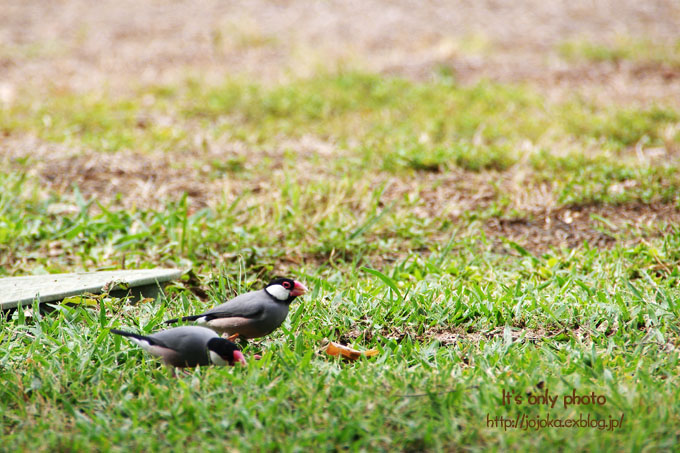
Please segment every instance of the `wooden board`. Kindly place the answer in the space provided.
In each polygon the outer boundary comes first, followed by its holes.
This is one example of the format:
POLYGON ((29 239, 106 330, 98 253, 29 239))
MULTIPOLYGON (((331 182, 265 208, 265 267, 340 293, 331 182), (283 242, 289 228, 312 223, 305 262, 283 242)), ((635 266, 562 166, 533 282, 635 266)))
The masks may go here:
POLYGON ((175 269, 145 269, 141 270, 120 270, 82 273, 54 274, 0 278, 0 309, 14 308, 19 305, 31 305, 37 297, 40 303, 58 301, 68 297, 88 293, 98 294, 104 292, 105 288, 112 289, 117 288, 114 295, 121 297, 129 292, 134 296, 138 296, 141 292, 146 297, 148 293, 155 294, 162 285, 181 276, 181 270, 175 269))

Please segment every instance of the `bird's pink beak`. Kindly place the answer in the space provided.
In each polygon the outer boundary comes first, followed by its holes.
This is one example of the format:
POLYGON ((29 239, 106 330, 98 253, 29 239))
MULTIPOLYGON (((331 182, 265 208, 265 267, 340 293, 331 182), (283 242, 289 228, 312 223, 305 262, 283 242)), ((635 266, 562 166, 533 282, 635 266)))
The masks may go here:
POLYGON ((305 285, 300 282, 296 281, 294 283, 294 287, 290 294, 290 295, 295 297, 300 296, 306 293, 308 290, 305 285))
POLYGON ((233 352, 234 361, 235 363, 237 362, 243 365, 246 365, 246 361, 244 356, 243 356, 242 352, 237 350, 233 352))

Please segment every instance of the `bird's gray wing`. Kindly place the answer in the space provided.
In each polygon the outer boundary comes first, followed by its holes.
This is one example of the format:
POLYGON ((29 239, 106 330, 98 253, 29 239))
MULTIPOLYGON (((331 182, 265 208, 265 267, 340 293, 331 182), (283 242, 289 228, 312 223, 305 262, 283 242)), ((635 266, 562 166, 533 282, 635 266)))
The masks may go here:
POLYGON ((207 342, 218 335, 209 329, 193 326, 183 326, 159 332, 149 336, 161 346, 176 352, 164 358, 176 366, 188 366, 203 365, 208 363, 208 358, 206 348, 207 342))
POLYGON ((159 345, 171 349, 179 351, 189 348, 190 349, 197 347, 203 349, 209 340, 217 335, 211 330, 194 326, 183 326, 158 332, 149 336, 152 339, 159 345))
POLYGON ((204 314, 207 320, 218 318, 243 318, 252 319, 261 317, 265 310, 267 303, 271 302, 271 298, 262 290, 249 293, 243 294, 225 303, 208 310, 204 314))

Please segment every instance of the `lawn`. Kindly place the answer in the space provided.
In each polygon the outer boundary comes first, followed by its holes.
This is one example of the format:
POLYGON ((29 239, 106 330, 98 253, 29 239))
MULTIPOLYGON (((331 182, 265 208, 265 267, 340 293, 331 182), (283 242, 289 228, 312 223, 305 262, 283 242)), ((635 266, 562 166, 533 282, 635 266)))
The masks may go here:
MULTIPOLYGON (((575 94, 552 97, 529 82, 485 80, 462 84, 446 67, 436 66, 425 79, 357 68, 319 69, 309 76, 294 76, 272 83, 233 74, 215 80, 194 73, 170 82, 141 83, 122 93, 109 88, 74 90, 56 86, 21 89, 0 111, 0 277, 124 268, 179 267, 186 272, 155 301, 132 302, 108 296, 86 297, 78 303, 26 307, 0 315, 0 423, 3 451, 393 451, 530 450, 671 451, 680 440, 680 287, 680 175, 677 170, 680 145, 680 110, 673 102, 605 103, 575 94), (240 293, 260 288, 275 274, 302 280, 311 291, 294 302, 285 324, 269 336, 244 346, 248 366, 200 368, 173 378, 165 367, 123 338, 108 334, 111 327, 149 333, 162 329, 166 319, 202 311, 240 293), (328 340, 380 352, 374 357, 346 363, 323 352, 328 340)), ((568 59, 598 64, 643 59, 644 65, 678 62, 672 47, 655 47, 648 41, 618 41, 614 48, 573 39, 554 48, 568 59)), ((277 43, 251 38, 243 46, 269 46, 277 43)))

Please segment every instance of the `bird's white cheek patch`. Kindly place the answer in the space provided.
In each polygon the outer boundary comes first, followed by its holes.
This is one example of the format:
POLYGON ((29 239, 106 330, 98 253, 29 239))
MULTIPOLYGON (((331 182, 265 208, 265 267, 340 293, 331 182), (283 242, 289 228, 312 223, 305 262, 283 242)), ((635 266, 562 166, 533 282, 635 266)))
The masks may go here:
POLYGON ((288 299, 290 295, 290 291, 281 285, 273 285, 265 288, 265 291, 272 296, 277 299, 283 301, 288 299))
POLYGON ((206 324, 207 321, 205 316, 195 319, 198 324, 206 324))
POLYGON ((221 358, 218 354, 213 351, 209 351, 210 358, 213 364, 220 366, 224 366, 228 363, 227 362, 221 358))

